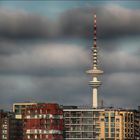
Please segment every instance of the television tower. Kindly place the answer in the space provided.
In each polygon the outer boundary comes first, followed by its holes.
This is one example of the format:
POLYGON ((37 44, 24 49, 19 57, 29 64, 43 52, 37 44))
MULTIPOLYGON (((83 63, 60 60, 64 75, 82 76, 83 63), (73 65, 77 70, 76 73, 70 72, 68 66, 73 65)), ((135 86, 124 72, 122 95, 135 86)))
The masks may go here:
POLYGON ((92 48, 93 61, 93 64, 92 69, 87 71, 87 75, 88 74, 92 75, 92 79, 93 77, 92 81, 89 82, 89 84, 92 88, 92 92, 93 96, 92 99, 93 97, 92 102, 93 102, 92 105, 93 108, 98 108, 98 100, 97 95, 98 91, 97 93, 98 88, 101 84, 101 81, 98 80, 98 76, 104 73, 103 72, 103 71, 98 68, 98 50, 96 44, 97 39, 96 36, 96 15, 94 15, 94 35, 93 42, 94 40, 92 48))

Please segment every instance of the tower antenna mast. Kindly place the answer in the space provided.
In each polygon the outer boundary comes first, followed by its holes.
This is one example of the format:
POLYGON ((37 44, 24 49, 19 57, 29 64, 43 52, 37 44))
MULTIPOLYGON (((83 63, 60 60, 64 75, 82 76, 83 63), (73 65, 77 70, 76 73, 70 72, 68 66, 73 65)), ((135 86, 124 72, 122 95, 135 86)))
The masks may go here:
POLYGON ((98 108, 98 95, 97 97, 98 93, 98 88, 101 84, 101 81, 98 80, 98 76, 104 73, 103 72, 103 71, 98 68, 98 56, 97 43, 97 39, 96 35, 97 37, 97 32, 96 19, 96 15, 94 15, 94 23, 93 28, 94 26, 94 32, 93 43, 92 50, 93 64, 92 69, 87 71, 87 74, 90 74, 92 77, 92 81, 89 82, 89 84, 92 88, 92 107, 94 108, 98 108))

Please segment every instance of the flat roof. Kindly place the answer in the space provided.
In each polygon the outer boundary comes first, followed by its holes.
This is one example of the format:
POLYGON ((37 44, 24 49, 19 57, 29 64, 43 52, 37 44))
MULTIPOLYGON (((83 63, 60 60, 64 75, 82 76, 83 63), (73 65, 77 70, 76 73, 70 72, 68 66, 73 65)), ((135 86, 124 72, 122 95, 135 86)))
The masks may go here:
POLYGON ((82 108, 84 109, 80 108, 76 108, 78 109, 63 109, 63 111, 93 111, 94 112, 105 111, 105 109, 92 109, 82 108))

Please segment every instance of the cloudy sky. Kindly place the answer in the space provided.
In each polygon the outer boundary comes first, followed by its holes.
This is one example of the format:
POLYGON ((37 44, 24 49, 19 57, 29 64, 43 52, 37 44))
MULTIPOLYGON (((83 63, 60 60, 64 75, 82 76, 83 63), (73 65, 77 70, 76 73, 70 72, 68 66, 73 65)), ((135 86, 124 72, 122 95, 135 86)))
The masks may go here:
POLYGON ((100 54, 99 58, 100 68, 104 71, 104 75, 100 79, 102 80, 103 84, 99 91, 99 101, 104 100, 104 106, 111 106, 129 108, 136 108, 140 103, 140 51, 140 1, 99 1, 84 1, 82 0, 72 1, 6 1, 0 1, 0 108, 10 109, 13 102, 33 101, 42 102, 56 102, 65 105, 91 105, 91 90, 87 82, 92 78, 86 74, 85 71, 91 68, 92 63, 91 52, 91 48, 93 41, 93 15, 97 13, 97 45, 99 48, 100 54))

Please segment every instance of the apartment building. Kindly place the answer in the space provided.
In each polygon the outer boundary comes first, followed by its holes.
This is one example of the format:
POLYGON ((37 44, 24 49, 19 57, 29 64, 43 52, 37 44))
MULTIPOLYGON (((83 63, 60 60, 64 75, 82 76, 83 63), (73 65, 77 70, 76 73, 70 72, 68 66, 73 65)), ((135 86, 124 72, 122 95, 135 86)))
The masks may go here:
POLYGON ((30 106, 34 104, 38 104, 34 102, 20 102, 18 103, 14 103, 13 106, 13 111, 15 114, 15 118, 18 119, 22 119, 22 112, 24 112, 26 108, 26 107, 30 106))
POLYGON ((15 117, 14 113, 8 112, 6 112, 2 110, 0 110, 0 140, 22 140, 23 134, 22 127, 23 129, 22 124, 22 120, 19 120, 15 119, 15 117))
POLYGON ((104 112, 104 109, 100 109, 86 108, 82 108, 74 106, 65 106, 63 112, 64 110, 64 118, 65 130, 65 134, 64 136, 66 140, 93 140, 99 137, 101 129, 99 128, 100 124, 99 117, 100 119, 100 113, 104 112))
POLYGON ((101 118, 105 120, 104 121, 101 126, 105 128, 103 130, 101 133, 101 138, 107 140, 132 140, 130 139, 134 140, 135 138, 135 132, 134 134, 135 126, 134 127, 135 119, 135 112, 134 110, 118 109, 113 108, 111 109, 105 109, 105 112, 103 113, 101 113, 101 118))
POLYGON ((63 140, 63 125, 64 127, 63 120, 63 111, 61 107, 57 104, 53 103, 40 103, 36 104, 26 107, 26 109, 23 113, 23 126, 24 124, 23 131, 23 140, 59 140, 63 140))
POLYGON ((136 139, 135 130, 137 126, 136 123, 135 118, 136 120, 136 110, 121 109, 111 108, 96 109, 90 108, 82 108, 71 106, 73 107, 64 107, 64 116, 65 130, 65 134, 64 136, 66 140, 92 140, 129 140, 133 139, 132 140, 136 139))

